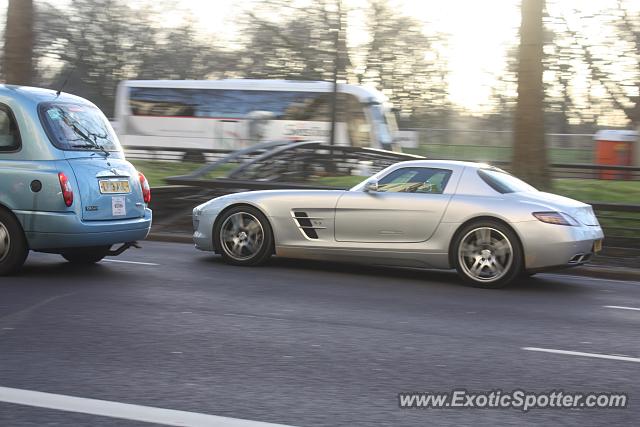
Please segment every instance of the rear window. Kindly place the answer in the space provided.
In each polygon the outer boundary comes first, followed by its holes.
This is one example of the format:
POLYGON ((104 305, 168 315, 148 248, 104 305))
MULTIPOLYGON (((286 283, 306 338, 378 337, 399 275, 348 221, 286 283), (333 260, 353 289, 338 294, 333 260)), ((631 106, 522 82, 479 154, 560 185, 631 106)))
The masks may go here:
POLYGON ((54 146, 62 150, 70 150, 79 151, 83 150, 96 151, 120 151, 121 147, 115 134, 106 117, 98 108, 88 105, 52 102, 40 104, 39 109, 40 119, 50 140, 54 146))
POLYGON ((498 168, 493 168, 489 169, 479 169, 478 174, 488 185, 498 192, 501 193, 527 192, 536 191, 534 187, 498 168))

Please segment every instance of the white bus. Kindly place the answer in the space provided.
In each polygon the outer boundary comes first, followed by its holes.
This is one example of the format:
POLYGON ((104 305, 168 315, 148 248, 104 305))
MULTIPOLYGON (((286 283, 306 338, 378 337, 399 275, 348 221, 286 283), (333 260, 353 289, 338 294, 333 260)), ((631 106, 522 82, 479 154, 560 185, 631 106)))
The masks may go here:
MULTIPOLYGON (((230 79, 201 81, 195 80, 133 80, 120 82, 116 97, 115 126, 122 144, 126 146, 218 149, 231 150, 241 149, 263 141, 321 141, 329 144, 331 124, 331 104, 333 84, 328 82, 268 80, 230 79)), ((393 135, 396 130, 395 119, 384 95, 376 90, 356 85, 338 84, 335 144, 340 145, 392 149, 393 135)))

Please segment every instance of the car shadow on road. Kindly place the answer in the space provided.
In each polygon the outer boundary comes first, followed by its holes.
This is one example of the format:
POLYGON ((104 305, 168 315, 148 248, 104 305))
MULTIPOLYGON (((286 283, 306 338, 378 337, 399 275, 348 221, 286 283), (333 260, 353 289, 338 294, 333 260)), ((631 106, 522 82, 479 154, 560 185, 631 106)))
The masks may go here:
POLYGON ((114 267, 115 266, 98 263, 97 264, 83 265, 72 264, 64 261, 58 262, 28 262, 17 274, 1 279, 10 282, 25 279, 46 279, 53 284, 56 280, 65 279, 72 281, 94 282, 97 278, 101 281, 106 281, 130 277, 132 273, 114 267))
MULTIPOLYGON (((532 277, 524 277, 516 279, 513 283, 505 288, 496 290, 492 289, 478 289, 466 285, 454 270, 441 270, 397 267, 341 262, 310 260, 305 260, 289 258, 274 257, 265 265, 257 268, 290 269, 300 271, 311 271, 315 274, 326 272, 344 274, 352 276, 364 276, 374 278, 384 277, 395 280, 406 280, 416 284, 427 286, 440 286, 470 289, 484 291, 506 293, 566 294, 587 292, 589 288, 582 286, 574 280, 563 280, 555 275, 551 277, 543 275, 532 277)), ((201 258, 203 262, 215 264, 222 267, 246 269, 251 267, 237 267, 226 265, 220 256, 215 255, 201 258)))

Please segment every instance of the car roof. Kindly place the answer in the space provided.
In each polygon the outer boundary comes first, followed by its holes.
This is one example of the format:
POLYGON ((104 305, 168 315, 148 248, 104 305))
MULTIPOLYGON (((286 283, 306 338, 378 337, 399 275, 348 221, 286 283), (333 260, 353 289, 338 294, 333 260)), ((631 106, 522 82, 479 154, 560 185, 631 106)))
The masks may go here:
POLYGON ((10 97, 20 102, 36 104, 41 102, 52 101, 72 102, 93 105, 92 103, 85 99, 74 95, 63 92, 58 96, 55 90, 34 87, 13 85, 0 84, 0 96, 10 97))

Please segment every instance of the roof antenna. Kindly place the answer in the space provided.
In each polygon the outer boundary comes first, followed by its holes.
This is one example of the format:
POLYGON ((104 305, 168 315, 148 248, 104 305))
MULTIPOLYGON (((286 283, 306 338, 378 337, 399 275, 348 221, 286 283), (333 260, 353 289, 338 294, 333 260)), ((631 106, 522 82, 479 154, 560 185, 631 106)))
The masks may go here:
POLYGON ((75 70, 75 67, 71 69, 61 86, 56 93, 56 97, 59 97, 62 91, 65 87, 68 81, 73 74, 75 70))

